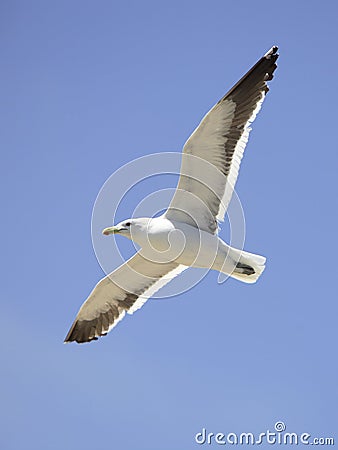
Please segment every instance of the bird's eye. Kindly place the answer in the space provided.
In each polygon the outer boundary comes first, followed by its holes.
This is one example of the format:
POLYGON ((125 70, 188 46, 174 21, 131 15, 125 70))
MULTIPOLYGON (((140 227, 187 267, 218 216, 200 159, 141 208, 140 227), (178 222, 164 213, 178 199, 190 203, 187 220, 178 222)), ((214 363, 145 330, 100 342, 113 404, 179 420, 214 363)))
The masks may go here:
POLYGON ((127 222, 126 221, 125 226, 129 227, 131 224, 131 222, 127 222))

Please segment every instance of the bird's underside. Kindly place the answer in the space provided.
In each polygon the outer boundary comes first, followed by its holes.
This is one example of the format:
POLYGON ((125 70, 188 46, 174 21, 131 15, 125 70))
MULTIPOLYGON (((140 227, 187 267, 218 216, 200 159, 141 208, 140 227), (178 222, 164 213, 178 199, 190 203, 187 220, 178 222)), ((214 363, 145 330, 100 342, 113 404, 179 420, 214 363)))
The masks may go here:
MULTIPOLYGON (((278 56, 276 47, 272 47, 206 115, 184 145, 182 157, 181 173, 177 188, 168 209, 163 216, 163 226, 175 228, 175 224, 181 224, 192 228, 222 242, 217 235, 218 221, 223 221, 237 178, 240 164, 250 131, 250 126, 256 116, 269 89, 267 84, 273 77, 278 56)), ((124 316, 126 312, 131 314, 142 306, 146 300, 162 287, 189 267, 178 258, 156 261, 144 256, 142 250, 98 283, 80 309, 75 320, 66 337, 65 342, 75 341, 79 343, 88 342, 107 334, 124 316)), ((255 282, 264 269, 265 258, 228 247, 233 261, 233 277, 245 282, 255 282)), ((105 229, 105 234, 118 233, 136 241, 150 230, 141 222, 148 219, 129 219, 116 226, 105 229)), ((155 235, 157 231, 155 227, 149 231, 155 235)), ((216 270, 224 270, 214 266, 216 270)))

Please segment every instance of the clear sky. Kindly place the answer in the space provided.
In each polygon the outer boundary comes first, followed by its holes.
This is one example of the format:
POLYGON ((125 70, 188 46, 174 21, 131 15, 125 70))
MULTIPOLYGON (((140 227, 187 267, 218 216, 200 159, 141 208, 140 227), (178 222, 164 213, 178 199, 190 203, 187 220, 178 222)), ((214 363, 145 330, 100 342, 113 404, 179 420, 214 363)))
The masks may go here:
MULTIPOLYGON (((334 436, 337 431, 337 225, 337 145, 335 135, 337 124, 337 3, 333 1, 157 1, 13 1, 2 1, 0 9, 1 99, 1 183, 2 209, 1 380, 0 447, 5 450, 115 449, 124 450, 187 450, 198 448, 193 436, 205 427, 208 432, 263 432, 284 420, 288 431, 307 432, 314 436, 334 436), (87 345, 63 345, 63 339, 82 302, 103 274, 94 254, 91 239, 91 215, 95 199, 103 183, 115 170, 137 157, 160 151, 178 151, 206 111, 275 43, 280 47, 279 66, 267 98, 253 128, 236 188, 245 212, 247 231, 245 250, 267 255, 267 269, 256 285, 245 285, 232 279, 219 286, 216 273, 210 273, 195 288, 168 300, 151 300, 136 314, 127 317, 107 337, 87 345)), ((129 217, 144 194, 167 182, 142 186, 120 204, 118 220, 129 217)), ((125 252, 132 252, 131 242, 119 242, 125 252)), ((119 262, 115 252, 111 252, 112 264, 119 262)))

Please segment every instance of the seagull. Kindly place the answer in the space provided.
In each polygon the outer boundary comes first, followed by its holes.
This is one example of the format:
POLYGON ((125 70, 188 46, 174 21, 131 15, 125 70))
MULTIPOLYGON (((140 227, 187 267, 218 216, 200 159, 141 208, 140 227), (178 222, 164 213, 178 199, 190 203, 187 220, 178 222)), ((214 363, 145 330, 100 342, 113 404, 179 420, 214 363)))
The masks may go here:
POLYGON ((100 280, 81 307, 64 341, 82 343, 93 341, 107 334, 127 313, 132 314, 137 310, 158 290, 189 267, 195 267, 213 269, 246 283, 255 283, 265 268, 265 257, 236 249, 226 244, 218 235, 219 228, 218 224, 223 221, 231 198, 238 175, 240 163, 248 140, 251 125, 260 109, 269 89, 267 83, 273 78, 273 74, 277 67, 278 47, 273 46, 225 95, 205 116, 185 144, 183 148, 179 181, 168 209, 160 217, 148 218, 131 218, 103 230, 104 235, 121 235, 137 243, 141 249, 127 261, 107 276, 100 280))

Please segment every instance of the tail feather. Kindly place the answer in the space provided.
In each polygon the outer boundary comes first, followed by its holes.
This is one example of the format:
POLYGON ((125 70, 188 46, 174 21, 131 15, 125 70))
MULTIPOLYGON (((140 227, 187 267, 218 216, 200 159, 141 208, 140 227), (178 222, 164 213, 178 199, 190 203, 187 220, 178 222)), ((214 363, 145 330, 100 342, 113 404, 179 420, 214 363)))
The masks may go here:
POLYGON ((238 250, 234 249, 230 249, 235 253, 231 256, 237 261, 238 261, 234 270, 231 275, 231 277, 243 282, 248 283, 255 283, 258 279, 264 270, 265 266, 266 258, 262 256, 238 250))

